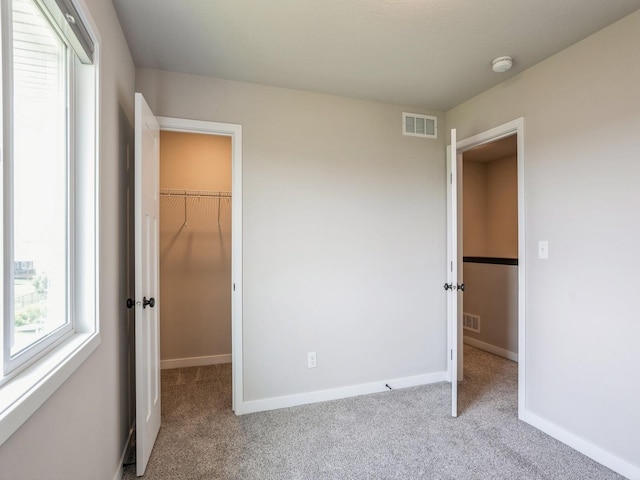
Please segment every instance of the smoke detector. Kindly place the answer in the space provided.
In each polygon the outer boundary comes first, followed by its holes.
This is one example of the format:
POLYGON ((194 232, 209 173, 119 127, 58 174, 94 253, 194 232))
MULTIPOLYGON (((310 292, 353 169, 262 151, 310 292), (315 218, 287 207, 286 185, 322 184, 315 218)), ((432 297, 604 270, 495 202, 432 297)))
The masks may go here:
POLYGON ((498 73, 502 73, 507 71, 511 69, 512 65, 512 58, 509 56, 502 56, 495 58, 492 62, 492 68, 494 72, 498 73))

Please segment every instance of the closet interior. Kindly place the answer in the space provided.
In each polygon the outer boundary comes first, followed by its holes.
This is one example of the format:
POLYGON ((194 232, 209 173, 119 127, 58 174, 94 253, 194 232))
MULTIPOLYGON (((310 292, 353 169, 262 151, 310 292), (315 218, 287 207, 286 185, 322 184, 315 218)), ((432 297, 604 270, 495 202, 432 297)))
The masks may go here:
POLYGON ((215 364, 231 362, 231 141, 231 137, 204 134, 162 131, 160 141, 160 289, 162 300, 160 314, 161 332, 160 353, 162 369, 215 364))
POLYGON ((517 161, 517 136, 513 135, 471 149, 463 153, 463 276, 465 284, 463 318, 463 338, 464 343, 515 361, 518 357, 518 184, 517 161))

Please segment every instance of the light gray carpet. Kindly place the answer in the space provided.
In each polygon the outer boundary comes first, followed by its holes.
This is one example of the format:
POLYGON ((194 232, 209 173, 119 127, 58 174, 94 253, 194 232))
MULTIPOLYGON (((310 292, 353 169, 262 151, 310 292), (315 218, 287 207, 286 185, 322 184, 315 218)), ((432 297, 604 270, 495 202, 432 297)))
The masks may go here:
MULTIPOLYGON (((326 479, 564 479, 618 479, 622 477, 537 430, 517 420, 517 364, 465 345, 465 379, 459 387, 460 415, 456 420, 450 417, 450 384, 443 383, 237 417, 231 411, 231 365, 187 368, 164 371, 162 377, 163 424, 144 478, 148 480, 198 480, 221 479, 253 480, 326 479)), ((127 467, 123 479, 135 479, 135 467, 127 467)))

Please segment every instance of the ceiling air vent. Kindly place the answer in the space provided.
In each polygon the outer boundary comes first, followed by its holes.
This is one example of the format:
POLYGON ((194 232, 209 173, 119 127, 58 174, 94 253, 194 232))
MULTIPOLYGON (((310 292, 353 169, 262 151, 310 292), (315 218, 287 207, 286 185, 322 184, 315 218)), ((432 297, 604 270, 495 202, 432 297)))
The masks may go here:
POLYGON ((426 138, 437 138, 437 117, 403 112, 403 135, 423 137, 426 138))

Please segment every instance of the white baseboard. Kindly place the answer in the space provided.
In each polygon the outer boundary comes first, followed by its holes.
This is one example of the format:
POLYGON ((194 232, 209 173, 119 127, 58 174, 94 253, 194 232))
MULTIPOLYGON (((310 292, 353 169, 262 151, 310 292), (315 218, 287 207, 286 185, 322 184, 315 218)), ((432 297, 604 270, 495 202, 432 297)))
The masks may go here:
POLYGON ((197 357, 193 357, 161 360, 161 369, 169 369, 187 367, 210 365, 218 364, 231 363, 232 361, 232 354, 225 354, 223 355, 218 355, 197 357))
POLYGON ((128 437, 123 449, 120 459, 118 467, 113 477, 113 480, 121 480, 123 476, 124 462, 129 451, 129 447, 131 443, 135 428, 135 424, 130 427, 130 428, 128 437))
POLYGON ((594 444, 530 412, 525 412, 523 420, 538 429, 562 442, 599 463, 620 474, 631 480, 640 480, 640 466, 632 464, 616 456, 594 444))
POLYGON ((447 371, 433 373, 389 380, 338 388, 264 399, 246 402, 239 402, 235 413, 239 415, 321 402, 380 392, 388 391, 387 384, 393 389, 398 389, 447 381, 447 371))
POLYGON ((470 337, 464 335, 464 343, 488 352, 502 357, 513 361, 518 362, 518 354, 513 352, 470 337))

